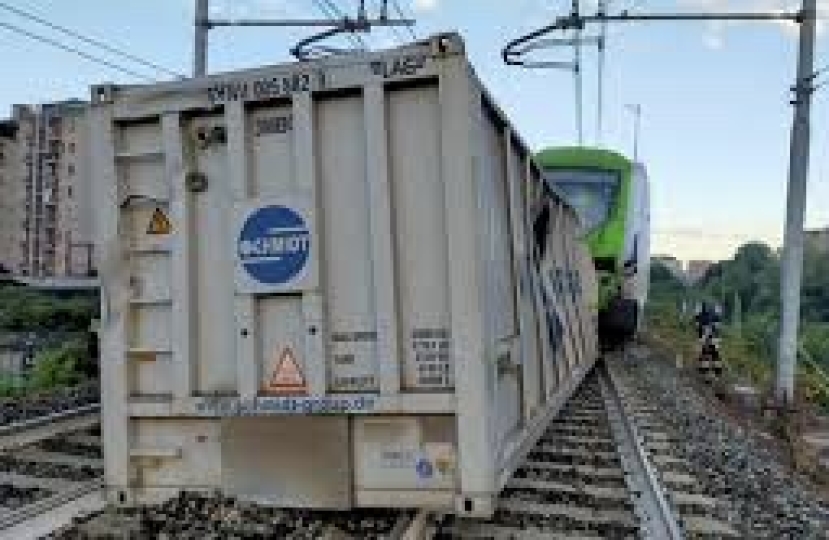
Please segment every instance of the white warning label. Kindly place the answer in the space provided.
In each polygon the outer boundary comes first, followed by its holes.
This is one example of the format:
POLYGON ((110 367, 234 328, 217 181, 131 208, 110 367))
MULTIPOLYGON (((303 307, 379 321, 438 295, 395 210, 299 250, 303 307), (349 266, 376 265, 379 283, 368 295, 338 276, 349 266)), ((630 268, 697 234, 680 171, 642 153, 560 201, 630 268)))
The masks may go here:
POLYGON ((416 329, 412 332, 411 346, 414 356, 417 386, 421 387, 448 388, 454 385, 452 368, 450 358, 450 337, 448 329, 416 329))

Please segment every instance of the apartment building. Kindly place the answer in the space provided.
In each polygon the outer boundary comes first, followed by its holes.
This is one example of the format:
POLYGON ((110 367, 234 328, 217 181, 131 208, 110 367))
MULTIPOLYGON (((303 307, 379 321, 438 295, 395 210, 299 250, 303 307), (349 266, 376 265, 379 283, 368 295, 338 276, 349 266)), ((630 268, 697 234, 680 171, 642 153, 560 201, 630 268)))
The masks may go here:
POLYGON ((12 121, 2 121, 0 125, 0 274, 13 272, 17 267, 14 251, 20 249, 18 239, 20 232, 23 213, 21 207, 23 201, 19 191, 22 184, 18 179, 14 164, 19 162, 17 138, 18 126, 12 121))
POLYGON ((94 274, 92 226, 91 189, 88 171, 86 103, 75 100, 49 104, 13 106, 11 119, 2 124, 8 128, 0 134, 5 157, 0 164, 0 230, 0 264, 12 273, 35 277, 86 277, 94 274))

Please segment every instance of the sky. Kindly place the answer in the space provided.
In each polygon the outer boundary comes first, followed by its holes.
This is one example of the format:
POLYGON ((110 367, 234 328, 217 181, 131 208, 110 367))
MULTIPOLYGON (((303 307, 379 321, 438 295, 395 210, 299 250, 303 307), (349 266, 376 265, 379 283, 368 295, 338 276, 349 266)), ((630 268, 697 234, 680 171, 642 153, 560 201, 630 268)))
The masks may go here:
MULTIPOLYGON (((604 79, 604 112, 600 137, 597 116, 597 53, 584 48, 584 142, 633 154, 633 119, 627 104, 641 104, 642 114, 638 156, 648 169, 652 190, 653 252, 688 259, 727 259, 740 244, 755 239, 779 246, 783 230, 791 121, 790 89, 795 75, 797 27, 778 23, 622 23, 609 26, 604 79)), ((577 142, 573 74, 563 71, 522 69, 502 64, 500 52, 506 42, 549 22, 569 9, 570 0, 397 0, 404 13, 418 19, 414 31, 419 38, 439 31, 457 31, 463 35, 476 71, 533 149, 577 142)), ((191 72, 193 0, 1 0, 2 4, 16 6, 178 72, 191 72)), ((10 31, 1 25, 12 24, 77 47, 154 78, 169 77, 67 37, 0 8, 0 116, 9 115, 12 103, 32 103, 88 96, 88 86, 102 82, 138 82, 136 78, 10 31)), ((300 38, 311 33, 306 29, 243 28, 211 30, 208 69, 212 72, 290 61, 288 49, 300 38)), ((829 227, 829 86, 816 92, 813 110, 813 138, 806 221, 807 228, 829 227)), ((356 0, 210 0, 214 17, 320 18, 317 4, 332 3, 347 13, 356 13, 356 0)), ((611 0, 611 12, 628 8, 630 12, 792 10, 799 4, 794 0, 611 0)), ((379 30, 364 38, 371 48, 383 48, 411 38, 405 31, 379 30)), ((829 27, 820 22, 816 58, 817 67, 829 64, 829 27)), ((541 52, 546 59, 570 60, 570 48, 541 52)), ((819 9, 829 17, 829 0, 818 0, 819 9)), ((583 10, 589 13, 596 0, 582 0, 583 10)), ((367 0, 368 8, 375 8, 380 0, 367 0)))

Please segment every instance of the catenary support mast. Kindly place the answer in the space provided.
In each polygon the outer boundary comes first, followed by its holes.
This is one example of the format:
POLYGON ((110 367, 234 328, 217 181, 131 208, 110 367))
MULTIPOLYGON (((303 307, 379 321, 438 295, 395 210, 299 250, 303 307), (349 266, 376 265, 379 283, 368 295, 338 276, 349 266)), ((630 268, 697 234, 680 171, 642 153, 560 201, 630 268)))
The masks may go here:
POLYGON ((203 77, 206 73, 206 65, 208 32, 209 28, 207 24, 208 16, 208 0, 196 0, 195 21, 194 60, 194 68, 193 73, 194 77, 203 77))
POLYGON ((810 156, 810 118, 814 73, 814 52, 816 25, 816 0, 803 0, 799 42, 797 77, 794 87, 794 118, 792 127, 786 219, 781 267, 781 318, 777 368, 776 396, 781 407, 793 403, 796 366, 804 244, 803 234, 807 181, 810 156))

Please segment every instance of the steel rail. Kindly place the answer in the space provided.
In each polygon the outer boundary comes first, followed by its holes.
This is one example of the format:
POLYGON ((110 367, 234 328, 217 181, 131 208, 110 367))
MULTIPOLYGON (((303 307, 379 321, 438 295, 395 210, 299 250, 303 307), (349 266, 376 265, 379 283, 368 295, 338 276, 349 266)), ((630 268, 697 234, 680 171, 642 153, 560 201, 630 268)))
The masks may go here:
POLYGON ((3 425, 0 425, 0 437, 25 430, 31 429, 33 427, 39 426, 91 413, 96 413, 100 412, 100 403, 94 403, 83 406, 77 408, 31 418, 21 421, 3 425))
POLYGON ((103 487, 103 480, 100 478, 79 484, 58 492, 50 496, 23 506, 6 514, 0 515, 0 531, 4 530, 45 513, 84 496, 103 487))
POLYGON ((81 407, 32 418, 0 426, 0 451, 4 451, 14 447, 32 444, 41 440, 59 435, 63 433, 85 428, 100 422, 100 403, 93 403, 81 407), (27 434, 33 435, 23 437, 27 434))
POLYGON ((606 364, 597 365, 601 390, 606 403, 614 437, 619 445, 619 452, 627 472, 626 479, 632 483, 631 487, 636 496, 633 501, 635 510, 642 520, 644 537, 653 539, 678 540, 684 538, 679 519, 670 504, 665 490, 643 446, 642 439, 635 424, 625 409, 618 382, 606 364))

